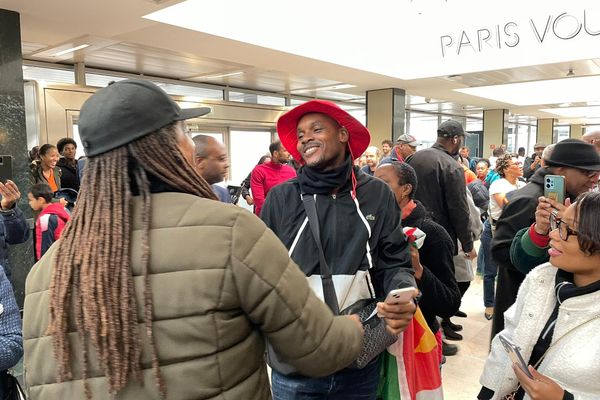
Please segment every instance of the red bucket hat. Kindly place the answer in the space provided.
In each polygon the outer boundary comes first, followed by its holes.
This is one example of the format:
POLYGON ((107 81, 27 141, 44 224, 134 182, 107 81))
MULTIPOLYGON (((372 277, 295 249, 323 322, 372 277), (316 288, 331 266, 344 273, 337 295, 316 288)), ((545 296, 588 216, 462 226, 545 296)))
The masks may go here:
POLYGON ((366 149, 370 143, 371 137, 367 128, 351 115, 334 103, 323 100, 311 100, 296 107, 284 114, 278 119, 277 126, 278 135, 281 142, 291 155, 298 161, 303 164, 304 162, 300 154, 297 149, 297 126, 298 122, 305 114, 312 113, 321 113, 327 115, 336 121, 349 132, 349 146, 352 158, 353 159, 360 157, 366 149))

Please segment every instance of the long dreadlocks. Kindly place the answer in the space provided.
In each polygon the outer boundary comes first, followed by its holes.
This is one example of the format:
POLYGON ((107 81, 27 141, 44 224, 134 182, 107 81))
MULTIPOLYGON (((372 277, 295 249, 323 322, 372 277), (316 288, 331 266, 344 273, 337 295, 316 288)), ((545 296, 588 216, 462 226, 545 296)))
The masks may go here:
POLYGON ((142 217, 141 261, 144 283, 144 322, 151 349, 152 365, 158 389, 162 397, 166 397, 166 388, 160 373, 152 322, 153 303, 148 271, 150 256, 149 237, 151 209, 150 185, 146 173, 150 173, 177 190, 204 198, 217 199, 212 189, 184 157, 177 143, 177 123, 173 123, 124 146, 96 157, 88 158, 78 202, 71 219, 64 231, 53 261, 53 268, 50 286, 49 323, 47 333, 53 336, 54 353, 58 363, 58 382, 71 379, 70 350, 68 338, 69 326, 74 324, 82 341, 82 372, 87 400, 92 398, 87 381, 89 357, 87 350, 89 343, 98 354, 101 369, 108 380, 110 394, 114 395, 127 384, 129 377, 142 383, 141 354, 141 340, 138 333, 136 300, 130 263, 131 203, 130 177, 134 177, 143 204, 142 217), (70 321, 68 316, 70 307, 74 307, 74 321, 70 321))

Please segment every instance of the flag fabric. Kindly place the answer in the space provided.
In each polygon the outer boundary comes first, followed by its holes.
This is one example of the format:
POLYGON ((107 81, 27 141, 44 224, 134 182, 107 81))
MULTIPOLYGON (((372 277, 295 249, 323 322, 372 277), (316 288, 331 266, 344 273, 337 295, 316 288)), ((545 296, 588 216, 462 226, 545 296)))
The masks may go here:
POLYGON ((405 332, 400 336, 398 340, 383 353, 381 358, 380 379, 378 394, 378 400, 443 400, 443 392, 440 367, 441 355, 439 342, 428 326, 419 308, 417 308, 414 318, 405 332))

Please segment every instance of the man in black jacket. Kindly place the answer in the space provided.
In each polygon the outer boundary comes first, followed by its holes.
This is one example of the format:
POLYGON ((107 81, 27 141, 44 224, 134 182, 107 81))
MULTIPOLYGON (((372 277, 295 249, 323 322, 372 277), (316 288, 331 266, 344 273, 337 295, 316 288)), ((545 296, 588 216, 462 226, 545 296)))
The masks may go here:
MULTIPOLYGON (((262 218, 289 250, 290 256, 307 276, 310 285, 320 298, 324 299, 323 279, 320 268, 319 251, 305 212, 303 197, 314 197, 322 247, 326 261, 332 271, 332 278, 338 307, 342 310, 362 299, 383 298, 393 289, 412 286, 416 288, 407 241, 402 231, 399 210, 393 195, 385 183, 361 172, 351 162, 363 153, 370 141, 369 131, 354 118, 332 102, 313 100, 294 108, 279 119, 277 129, 281 142, 293 157, 305 164, 298 170, 297 177, 272 188, 268 194, 261 214, 262 218)), ((274 400, 294 398, 310 393, 311 398, 352 399, 375 398, 379 377, 377 358, 361 370, 345 369, 324 378, 312 378, 285 374, 274 369, 271 377, 274 400)), ((397 334, 407 328, 415 308, 413 301, 392 306, 380 302, 378 312, 385 317, 388 326, 397 334)))
POLYGON ((566 195, 573 201, 579 194, 591 190, 598 180, 600 168, 600 157, 592 146, 576 139, 567 139, 556 144, 548 160, 545 160, 546 167, 539 168, 524 187, 514 192, 496 224, 496 228, 491 245, 491 255, 498 266, 498 273, 492 332, 492 338, 504 328, 504 313, 515 301, 519 287, 525 277, 523 273, 517 270, 510 260, 510 248, 513 240, 518 231, 533 224, 535 220, 535 211, 538 204, 538 198, 544 194, 544 177, 549 174, 565 176, 566 195))
POLYGON ((468 229, 469 221, 469 209, 467 201, 466 187, 463 168, 455 159, 462 144, 465 134, 463 127, 457 121, 447 120, 440 125, 437 132, 438 136, 436 143, 430 148, 419 151, 408 158, 407 162, 413 167, 417 174, 417 178, 420 184, 414 197, 421 202, 432 215, 433 220, 446 229, 455 245, 454 254, 458 254, 457 238, 460 242, 465 257, 473 259, 477 256, 473 246, 473 239, 468 229))

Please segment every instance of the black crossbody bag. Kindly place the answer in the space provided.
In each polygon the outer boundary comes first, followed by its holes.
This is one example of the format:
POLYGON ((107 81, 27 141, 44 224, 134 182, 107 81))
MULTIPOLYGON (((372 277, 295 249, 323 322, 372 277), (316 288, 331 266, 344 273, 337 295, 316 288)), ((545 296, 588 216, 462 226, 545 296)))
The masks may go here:
MULTIPOLYGON (((332 272, 326 260, 322 246, 314 196, 304 195, 303 202, 309 225, 319 251, 319 260, 323 289, 324 301, 335 315, 348 315, 357 314, 363 324, 364 332, 363 348, 357 359, 348 367, 354 369, 362 369, 392 344, 397 341, 397 337, 387 331, 384 320, 375 315, 369 319, 377 307, 377 298, 363 299, 340 311, 336 293, 332 278, 332 272)), ((267 357, 269 365, 275 370, 284 375, 294 375, 298 373, 294 367, 280 360, 272 347, 267 342, 267 357)))
POLYGON ((310 228, 316 243, 319 250, 320 270, 322 280, 324 300, 334 314, 335 315, 348 315, 357 314, 362 322, 364 330, 364 335, 363 348, 357 359, 350 366, 350 368, 358 369, 362 369, 387 348, 397 340, 397 337, 388 332, 386 328, 385 321, 377 316, 370 317, 376 309, 378 300, 376 298, 362 299, 340 311, 336 293, 332 278, 332 271, 325 258, 320 235, 320 231, 316 209, 315 199, 311 195, 306 195, 302 197, 310 228))

